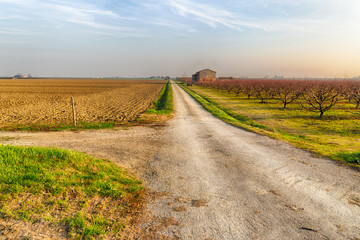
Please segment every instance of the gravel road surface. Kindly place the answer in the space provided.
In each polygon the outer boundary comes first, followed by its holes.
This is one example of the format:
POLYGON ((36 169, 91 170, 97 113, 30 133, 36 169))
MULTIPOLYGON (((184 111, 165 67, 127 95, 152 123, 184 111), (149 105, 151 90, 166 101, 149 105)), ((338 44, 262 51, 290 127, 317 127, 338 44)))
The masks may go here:
POLYGON ((215 118, 197 104, 190 96, 173 83, 175 117, 164 126, 138 127, 128 129, 53 133, 0 133, 0 140, 7 144, 54 146, 82 151, 101 158, 106 158, 128 168, 144 179, 148 187, 157 192, 158 197, 148 206, 149 214, 163 221, 163 227, 156 226, 156 221, 150 220, 143 223, 142 228, 147 229, 139 239, 158 239, 163 238, 186 239, 237 239, 360 239, 360 172, 326 159, 313 157, 310 153, 295 148, 288 144, 233 127, 215 118))
POLYGON ((171 143, 161 149, 149 166, 153 173, 148 180, 148 186, 159 191, 168 192, 169 196, 154 203, 152 207, 156 215, 176 218, 182 226, 170 228, 166 233, 184 239, 360 239, 360 173, 329 160, 313 157, 307 152, 295 148, 285 143, 235 128, 215 118, 197 104, 190 96, 173 83, 176 114, 166 132, 167 141, 171 143))

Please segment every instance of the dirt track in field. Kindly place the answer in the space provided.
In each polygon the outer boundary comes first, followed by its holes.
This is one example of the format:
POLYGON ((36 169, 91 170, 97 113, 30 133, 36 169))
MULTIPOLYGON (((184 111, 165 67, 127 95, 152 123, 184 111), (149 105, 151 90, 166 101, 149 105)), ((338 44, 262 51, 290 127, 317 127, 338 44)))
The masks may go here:
POLYGON ((4 143, 27 145, 57 146, 79 150, 96 156, 110 159, 117 163, 130 169, 146 180, 148 186, 160 196, 148 206, 148 213, 164 223, 163 226, 155 226, 160 221, 149 221, 143 225, 144 231, 140 234, 146 239, 172 238, 193 239, 360 239, 360 176, 359 172, 326 159, 316 158, 307 152, 295 148, 285 143, 238 129, 221 122, 202 109, 193 99, 177 86, 174 86, 175 118, 169 121, 168 126, 142 127, 111 131, 107 130, 96 131, 47 133, 0 133, 4 143))
POLYGON ((129 80, 107 79, 22 79, 18 80, 0 80, 0 126, 17 125, 48 125, 68 124, 72 122, 72 112, 71 97, 75 97, 76 115, 78 121, 89 122, 101 122, 108 121, 122 123, 133 120, 141 113, 147 109, 151 103, 155 100, 165 81, 159 80, 129 80))

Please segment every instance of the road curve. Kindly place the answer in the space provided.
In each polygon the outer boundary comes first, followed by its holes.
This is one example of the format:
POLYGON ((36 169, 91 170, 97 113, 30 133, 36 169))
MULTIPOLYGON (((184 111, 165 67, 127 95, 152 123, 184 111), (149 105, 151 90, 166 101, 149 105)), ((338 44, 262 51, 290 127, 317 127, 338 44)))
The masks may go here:
POLYGON ((166 218, 175 218, 179 224, 161 232, 165 236, 187 239, 353 239, 360 239, 360 176, 359 172, 325 159, 313 157, 310 153, 296 148, 288 144, 233 127, 215 118, 206 111, 176 84, 172 84, 173 88, 175 111, 175 118, 170 121, 165 134, 166 142, 148 165, 147 185, 154 190, 168 193, 168 195, 155 201, 150 207, 154 214, 166 218))

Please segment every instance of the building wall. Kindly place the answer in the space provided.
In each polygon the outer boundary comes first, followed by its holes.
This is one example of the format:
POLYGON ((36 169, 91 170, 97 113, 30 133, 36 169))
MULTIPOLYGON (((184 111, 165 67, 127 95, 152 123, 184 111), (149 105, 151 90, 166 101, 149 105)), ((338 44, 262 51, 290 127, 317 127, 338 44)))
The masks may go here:
POLYGON ((216 72, 206 69, 207 70, 200 71, 199 74, 199 80, 202 81, 215 81, 216 79, 216 72))
POLYGON ((206 69, 201 71, 200 71, 193 75, 192 79, 194 80, 192 81, 200 81, 198 82, 205 81, 216 81, 216 72, 213 71, 208 69, 206 69))
POLYGON ((192 80, 193 82, 198 81, 198 74, 193 74, 192 76, 192 80))

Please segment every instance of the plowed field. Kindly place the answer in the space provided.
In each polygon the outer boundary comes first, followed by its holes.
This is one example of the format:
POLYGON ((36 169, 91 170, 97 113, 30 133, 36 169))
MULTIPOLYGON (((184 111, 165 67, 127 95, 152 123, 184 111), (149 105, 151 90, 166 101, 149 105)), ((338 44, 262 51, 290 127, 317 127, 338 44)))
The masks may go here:
POLYGON ((0 80, 0 127, 16 125, 30 125, 67 124, 72 122, 72 115, 71 96, 75 98, 76 114, 77 121, 90 122, 111 122, 124 123, 135 119, 138 115, 146 110, 156 98, 165 82, 161 80, 126 80, 84 79, 21 79, 17 80, 0 80))

